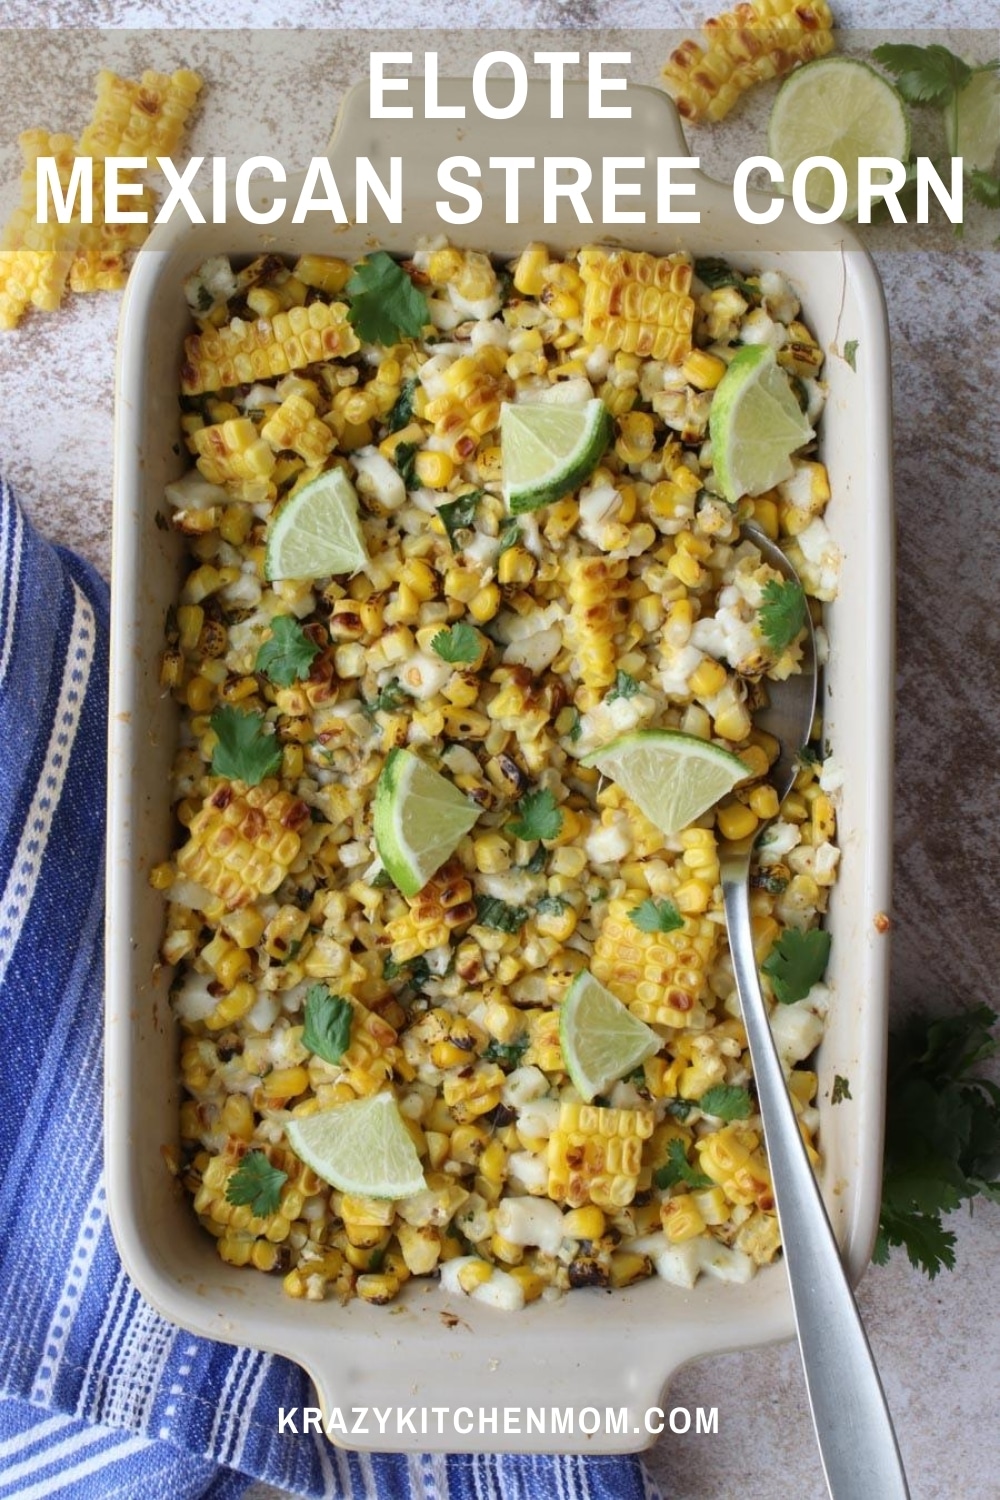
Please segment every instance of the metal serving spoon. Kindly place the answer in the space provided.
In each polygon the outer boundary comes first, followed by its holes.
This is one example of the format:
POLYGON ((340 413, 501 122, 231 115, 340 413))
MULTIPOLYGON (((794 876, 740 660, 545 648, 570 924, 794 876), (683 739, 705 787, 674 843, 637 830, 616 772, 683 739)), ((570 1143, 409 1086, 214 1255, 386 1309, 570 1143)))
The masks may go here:
MULTIPOLYGON (((834 1500, 908 1500, 909 1492, 893 1426, 875 1363, 801 1135, 772 1035, 758 976, 752 938, 749 898, 749 862, 762 828, 746 840, 720 845, 720 862, 726 924, 771 1171, 773 1190, 810 1405, 828 1489, 834 1500)), ((781 802, 793 786, 800 752, 810 738, 817 691, 815 640, 809 623, 803 644, 803 671, 782 682, 768 683, 769 706, 755 714, 756 723, 779 740, 780 752, 770 777, 781 802)), ((797 583, 795 570, 780 549, 753 526, 745 528, 767 563, 797 583)))

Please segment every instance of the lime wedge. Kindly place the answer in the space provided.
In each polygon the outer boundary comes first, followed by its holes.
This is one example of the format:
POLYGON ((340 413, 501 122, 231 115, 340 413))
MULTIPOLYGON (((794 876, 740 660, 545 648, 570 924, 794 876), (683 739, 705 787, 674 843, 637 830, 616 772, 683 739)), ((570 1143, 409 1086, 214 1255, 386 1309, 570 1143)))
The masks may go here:
POLYGON ((391 879, 405 896, 411 897, 424 887, 475 823, 481 810, 451 782, 428 766, 411 750, 396 748, 389 753, 377 784, 374 805, 374 832, 378 853, 391 879))
POLYGON ((369 560, 359 521, 357 495, 346 473, 341 468, 331 468, 301 487, 276 513, 271 523, 266 545, 264 572, 268 580, 311 579, 358 572, 369 560))
POLYGON ((619 737, 583 758, 581 764, 596 766, 625 792, 648 818, 668 837, 682 831, 723 797, 750 772, 738 757, 710 742, 677 731, 661 730, 638 730, 619 737))
MULTIPOLYGON (((845 169, 849 194, 842 218, 853 218, 858 211, 857 182, 860 157, 889 157, 905 163, 910 151, 910 125, 904 102, 895 88, 866 63, 843 57, 821 58, 794 71, 782 86, 774 102, 769 125, 769 153, 784 170, 783 192, 790 193, 793 174, 802 161, 814 155, 831 157, 845 169)), ((808 198, 819 209, 830 209, 835 195, 831 173, 817 169, 809 175, 808 198)), ((889 181, 888 174, 875 172, 872 182, 889 181)))
POLYGON ((961 156, 966 174, 975 170, 990 172, 1000 149, 1000 76, 993 69, 975 72, 970 81, 945 110, 946 140, 951 156, 961 156))
POLYGON ((768 345, 747 345, 735 355, 717 388, 710 410, 709 425, 715 474, 725 499, 733 505, 744 495, 758 496, 792 475, 791 455, 815 435, 798 403, 786 373, 777 364, 774 352, 768 345))
POLYGON ((555 501, 580 487, 595 469, 613 437, 613 421, 604 403, 598 397, 576 407, 543 402, 501 405, 501 439, 504 498, 513 514, 528 512, 555 501))
POLYGON ((660 1049, 663 1040, 652 1029, 632 1016, 628 1009, 587 971, 579 972, 569 987, 560 1007, 560 1044, 563 1057, 573 1083, 583 1099, 588 1102, 660 1049))
POLYGON ((291 1119, 286 1126, 286 1135, 295 1154, 325 1181, 344 1192, 379 1198, 405 1198, 425 1189, 426 1184, 417 1151, 392 1094, 385 1092, 347 1102, 319 1112, 291 1119))

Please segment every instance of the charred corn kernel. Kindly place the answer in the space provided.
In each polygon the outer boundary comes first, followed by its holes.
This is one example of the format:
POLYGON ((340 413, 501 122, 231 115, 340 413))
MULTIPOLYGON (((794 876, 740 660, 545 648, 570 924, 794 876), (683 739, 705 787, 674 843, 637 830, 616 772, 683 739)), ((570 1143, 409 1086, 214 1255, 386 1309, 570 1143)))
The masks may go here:
POLYGON ((156 890, 167 890, 172 885, 175 878, 175 872, 173 866, 167 861, 154 866, 150 871, 149 878, 150 885, 156 890))
POLYGON ((332 449, 335 441, 333 431, 317 416, 315 407, 302 395, 294 394, 288 396, 273 412, 261 427, 261 437, 275 450, 292 450, 312 466, 320 465, 332 449))
POLYGON ((220 485, 236 482, 267 479, 274 469, 275 460, 271 447, 260 436, 253 422, 248 418, 242 417, 202 428, 192 436, 199 471, 212 483, 220 485))
POLYGON ((753 778, 765 776, 769 770, 771 762, 762 746, 753 743, 740 750, 740 758, 747 767, 748 775, 753 778))
POLYGON ((785 75, 794 65, 826 55, 833 47, 832 16, 825 0, 749 0, 719 17, 708 20, 702 28, 707 45, 706 50, 690 39, 672 53, 661 74, 682 118, 698 121, 721 121, 744 91, 757 83, 785 75))
POLYGON ((302 844, 299 831, 311 820, 307 804, 279 788, 277 781, 266 780, 253 788, 242 790, 242 783, 224 781, 213 790, 189 825, 190 838, 176 857, 179 870, 220 897, 230 910, 247 904, 260 895, 272 893, 285 877, 302 844))
POLYGON ((731 841, 737 841, 751 836, 758 828, 759 818, 752 808, 740 802, 735 802, 727 806, 719 807, 716 816, 716 822, 722 837, 731 841))
POLYGON ((516 290, 525 296, 536 297, 540 296, 545 286, 545 272, 549 263, 549 251, 543 243, 531 242, 521 253, 514 270, 513 284, 516 290))
POLYGON ((610 1257, 610 1287, 617 1289, 624 1288, 649 1277, 653 1271, 649 1257, 639 1252, 631 1251, 617 1251, 610 1257))
POLYGON ((649 254, 587 247, 579 253, 580 274, 585 284, 583 337, 586 343, 677 364, 691 349, 695 305, 689 293, 692 276, 692 263, 681 254, 659 258, 649 254))
POLYGON ((500 585, 526 585, 534 577, 537 565, 535 559, 526 548, 516 545, 502 552, 497 565, 497 575, 500 585))
POLYGON ((757 786, 751 791, 748 800, 749 807, 759 819, 766 820, 777 816, 780 804, 775 789, 769 786, 757 786))
POLYGON ((727 369, 726 361, 705 351, 694 349, 686 356, 682 365, 682 371, 688 383, 700 390, 711 390, 718 386, 727 369))
POLYGON ((511 1266, 507 1273, 519 1283, 526 1304, 539 1299, 547 1286, 544 1278, 537 1272, 530 1267, 522 1264, 511 1266))
POLYGON ((779 534, 779 514, 778 507, 774 499, 766 495, 755 498, 752 502, 753 519, 763 532, 773 541, 777 541, 779 534))
POLYGON ((613 1211, 630 1204, 636 1191, 644 1141, 652 1134, 654 1119, 653 1111, 603 1108, 564 1100, 560 1105, 558 1127, 550 1137, 547 1150, 548 1176, 548 1196, 575 1209, 589 1203, 613 1211))
POLYGON ((547 911, 537 914, 535 920, 535 925, 538 932, 564 942, 570 938, 576 929, 578 922, 577 911, 566 902, 559 910, 547 911))
POLYGON ((414 464, 417 477, 425 487, 433 489, 446 489, 454 476, 455 468, 453 460, 447 453, 423 450, 416 455, 414 464))
POLYGON ((713 895, 713 886, 708 880, 693 878, 680 883, 674 891, 673 900, 679 911, 686 915, 701 915, 709 909, 713 895))
POLYGON ((494 617, 498 612, 501 601, 500 589, 496 583, 491 583, 477 589, 468 602, 468 612, 477 623, 485 623, 494 617))
POLYGON ((271 379, 313 363, 344 358, 358 351, 360 343, 347 317, 346 304, 315 302, 308 307, 294 307, 250 324, 236 317, 222 329, 211 329, 187 339, 181 375, 182 391, 188 396, 249 382, 271 379))
POLYGON ((282 309, 282 299, 276 292, 270 289, 258 286, 250 289, 246 296, 247 304, 251 311, 259 317, 269 317, 282 309))
POLYGON ((262 1088, 267 1099, 291 1099, 303 1093, 309 1088, 309 1076, 306 1067, 299 1066, 273 1070, 263 1081, 262 1088))
POLYGON ((249 1100, 245 1094, 231 1094, 225 1099, 220 1116, 220 1124, 227 1134, 249 1142, 254 1132, 255 1124, 253 1111, 249 1100))
POLYGON ((710 697, 721 691, 727 680, 727 673, 721 663, 707 656, 693 672, 688 682, 691 692, 699 697, 710 697))
POLYGON ((581 679, 587 687, 605 687, 614 683, 616 670, 615 635, 628 618, 628 562, 610 562, 603 557, 583 556, 571 560, 567 565, 571 639, 572 648, 579 662, 581 679))
POLYGON ((566 1239, 596 1241, 604 1235, 607 1223, 606 1217, 602 1209, 592 1204, 571 1210, 564 1215, 563 1232, 566 1239))
POLYGON ((473 851, 477 869, 482 873, 500 873, 510 869, 512 860, 511 844, 500 832, 493 831, 479 836, 473 841, 473 851))
POLYGON ((836 830, 836 820, 833 805, 829 797, 823 793, 815 798, 812 807, 812 836, 815 845, 834 839, 836 830))
POLYGON ((462 1266, 458 1273, 458 1281, 463 1291, 470 1295, 478 1287, 483 1285, 491 1279, 494 1268, 489 1262, 479 1259, 474 1259, 462 1266))
POLYGON ((716 734, 720 737, 737 743, 744 739, 749 732, 752 723, 749 711, 735 696, 719 707, 713 707, 713 722, 716 734))
POLYGON ((350 278, 352 269, 349 263, 336 257, 308 254, 300 257, 295 265, 293 275, 306 286, 316 288, 331 296, 335 295, 343 289, 350 278))
POLYGON ((507 1153, 502 1143, 498 1140, 492 1140, 483 1151, 479 1161, 479 1174, 490 1183, 500 1185, 506 1177, 507 1153))
POLYGON ((661 1206, 661 1220, 666 1237, 672 1243, 682 1243, 703 1232, 706 1227, 693 1196, 689 1192, 669 1199, 661 1206))
POLYGON ((719 925, 707 919, 685 914, 683 926, 671 932, 644 932, 631 921, 629 914, 642 901, 642 893, 634 891, 610 901, 595 944, 590 968, 595 977, 609 988, 639 1019, 651 1024, 684 1027, 703 1024, 708 971, 716 955, 719 939, 719 925))
MULTIPOLYGON (((625 415, 620 421, 618 437, 615 444, 615 451, 623 463, 634 465, 642 464, 650 457, 655 443, 655 426, 653 417, 647 413, 633 413, 625 415)), ((631 516, 622 515, 622 520, 630 520, 631 516)))

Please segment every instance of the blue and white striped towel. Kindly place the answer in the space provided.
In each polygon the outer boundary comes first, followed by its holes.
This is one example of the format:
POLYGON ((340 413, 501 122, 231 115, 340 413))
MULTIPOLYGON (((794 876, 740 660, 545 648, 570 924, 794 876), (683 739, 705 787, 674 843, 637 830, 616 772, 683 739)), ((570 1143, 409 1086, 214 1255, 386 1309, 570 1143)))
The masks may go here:
POLYGON ((195 1338, 165 1322, 140 1298, 121 1268, 106 1220, 101 1151, 103 857, 109 593, 90 566, 38 537, 0 477, 0 1024, 2 1028, 0 1149, 0 1500, 235 1500, 256 1477, 309 1497, 376 1497, 387 1500, 658 1500, 655 1488, 636 1458, 359 1456, 337 1450, 319 1435, 277 1435, 276 1409, 314 1404, 309 1383, 298 1367, 282 1359, 195 1338))

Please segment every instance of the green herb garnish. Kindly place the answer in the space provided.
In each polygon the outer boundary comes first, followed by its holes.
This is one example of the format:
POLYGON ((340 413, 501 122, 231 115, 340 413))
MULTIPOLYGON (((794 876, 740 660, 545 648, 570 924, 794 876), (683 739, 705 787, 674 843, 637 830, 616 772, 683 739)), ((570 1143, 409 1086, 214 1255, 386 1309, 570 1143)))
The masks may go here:
POLYGON ((698 1108, 705 1114, 727 1121, 746 1120, 752 1112, 752 1102, 747 1089, 733 1085, 720 1084, 712 1087, 698 1100, 698 1108))
POLYGON ((792 928, 784 932, 761 967, 763 972, 770 978, 775 997, 781 1004, 790 1004, 805 998, 813 986, 821 980, 825 972, 831 947, 831 938, 829 932, 816 928, 803 932, 792 928))
POLYGON ((361 340, 388 347, 396 343, 402 338, 418 338, 430 319, 426 296, 414 286, 410 278, 394 259, 384 251, 375 251, 355 267, 345 289, 350 301, 348 317, 361 340))
POLYGON ((723 259, 716 257, 707 257, 695 260, 694 268, 695 274, 712 291, 728 286, 732 286, 738 289, 745 298, 753 298, 757 293, 758 289, 745 280, 723 259))
POLYGON ((561 915, 566 909, 569 904, 563 897, 546 895, 536 903, 536 914, 543 915, 561 915))
POLYGON ((793 642, 806 625, 808 614, 804 592, 801 586, 791 578, 780 582, 772 579, 765 585, 759 615, 762 633, 774 652, 780 653, 793 642))
POLYGON ((860 342, 856 339, 846 341, 844 348, 844 358, 852 370, 856 372, 857 368, 856 358, 860 342))
POLYGON ((530 1044, 530 1039, 527 1035, 509 1043, 502 1043, 492 1038, 482 1055, 484 1061, 495 1062, 507 1069, 512 1070, 520 1066, 524 1054, 530 1044))
POLYGON ((831 1103, 835 1105, 852 1098, 850 1087, 849 1080, 841 1075, 835 1074, 831 1094, 831 1103))
POLYGON ((278 1213, 281 1190, 288 1177, 286 1172, 272 1165, 263 1151, 255 1150, 247 1153, 229 1178, 226 1186, 225 1197, 228 1202, 236 1206, 248 1206, 255 1217, 265 1218, 278 1213))
POLYGON ((397 679, 393 678, 388 681, 379 691, 375 698, 364 703, 364 708, 367 713, 372 714, 381 711, 392 712, 406 704, 412 702, 412 697, 402 688, 397 679))
POLYGON ((265 674, 273 684, 288 688, 294 681, 307 679, 314 659, 321 649, 306 634, 296 618, 288 614, 273 618, 271 624, 272 635, 258 650, 254 670, 265 674))
POLYGON ((282 762, 282 746, 275 736, 265 732, 265 720, 263 714, 241 711, 229 705, 222 705, 214 711, 209 724, 219 739, 212 756, 212 774, 243 782, 249 786, 256 785, 267 777, 277 772, 282 762))
POLYGON ((520 525, 513 519, 507 521, 499 537, 499 556, 511 548, 519 544, 522 538, 522 530, 520 525))
POLYGON ((477 896, 475 900, 477 913, 476 924, 495 930, 510 934, 518 932, 530 915, 528 908, 510 904, 499 898, 486 896, 477 896))
POLYGON ((417 377, 412 377, 403 382, 399 396, 390 411, 386 420, 389 433, 396 432, 407 426, 413 415, 414 397, 418 382, 417 377))
POLYGON ((712 1180, 692 1167, 688 1161, 684 1144, 680 1139, 673 1139, 668 1146, 668 1161, 653 1172, 654 1182, 657 1189, 664 1190, 679 1184, 698 1189, 712 1186, 712 1180))
POLYGON ((616 674, 615 683, 606 695, 605 702, 610 703, 618 699, 630 699, 641 691, 642 686, 638 680, 626 672, 619 670, 616 674))
POLYGON ((910 103, 928 103, 946 107, 954 97, 971 80, 972 70, 969 64, 945 47, 938 44, 923 47, 911 44, 884 43, 876 47, 871 56, 896 77, 896 85, 901 95, 910 103))
POLYGON ((432 649, 442 660, 450 664, 468 664, 476 660, 480 654, 482 644, 478 632, 471 626, 463 622, 443 629, 434 636, 431 642, 432 649))
POLYGON ((308 989, 305 999, 305 1021, 302 1039, 303 1045, 329 1064, 338 1062, 349 1047, 353 1008, 346 998, 333 994, 322 984, 314 984, 308 989))
POLYGON ((526 793, 516 804, 514 820, 506 825, 506 831, 525 841, 540 840, 552 840, 558 836, 562 827, 563 815, 556 803, 553 793, 548 788, 526 793))
POLYGON ((480 489, 473 491, 440 505, 437 510, 447 533, 452 550, 456 552, 456 532, 473 527, 476 509, 483 493, 480 489))
POLYGON ((419 487, 415 469, 415 459, 420 447, 417 443, 398 442, 393 451, 392 460, 404 483, 405 488, 409 491, 419 487))
POLYGON ((641 931, 648 933, 658 932, 667 933, 678 930, 684 926, 684 919, 674 903, 666 898, 657 900, 650 897, 643 900, 639 905, 628 912, 629 919, 641 931))

